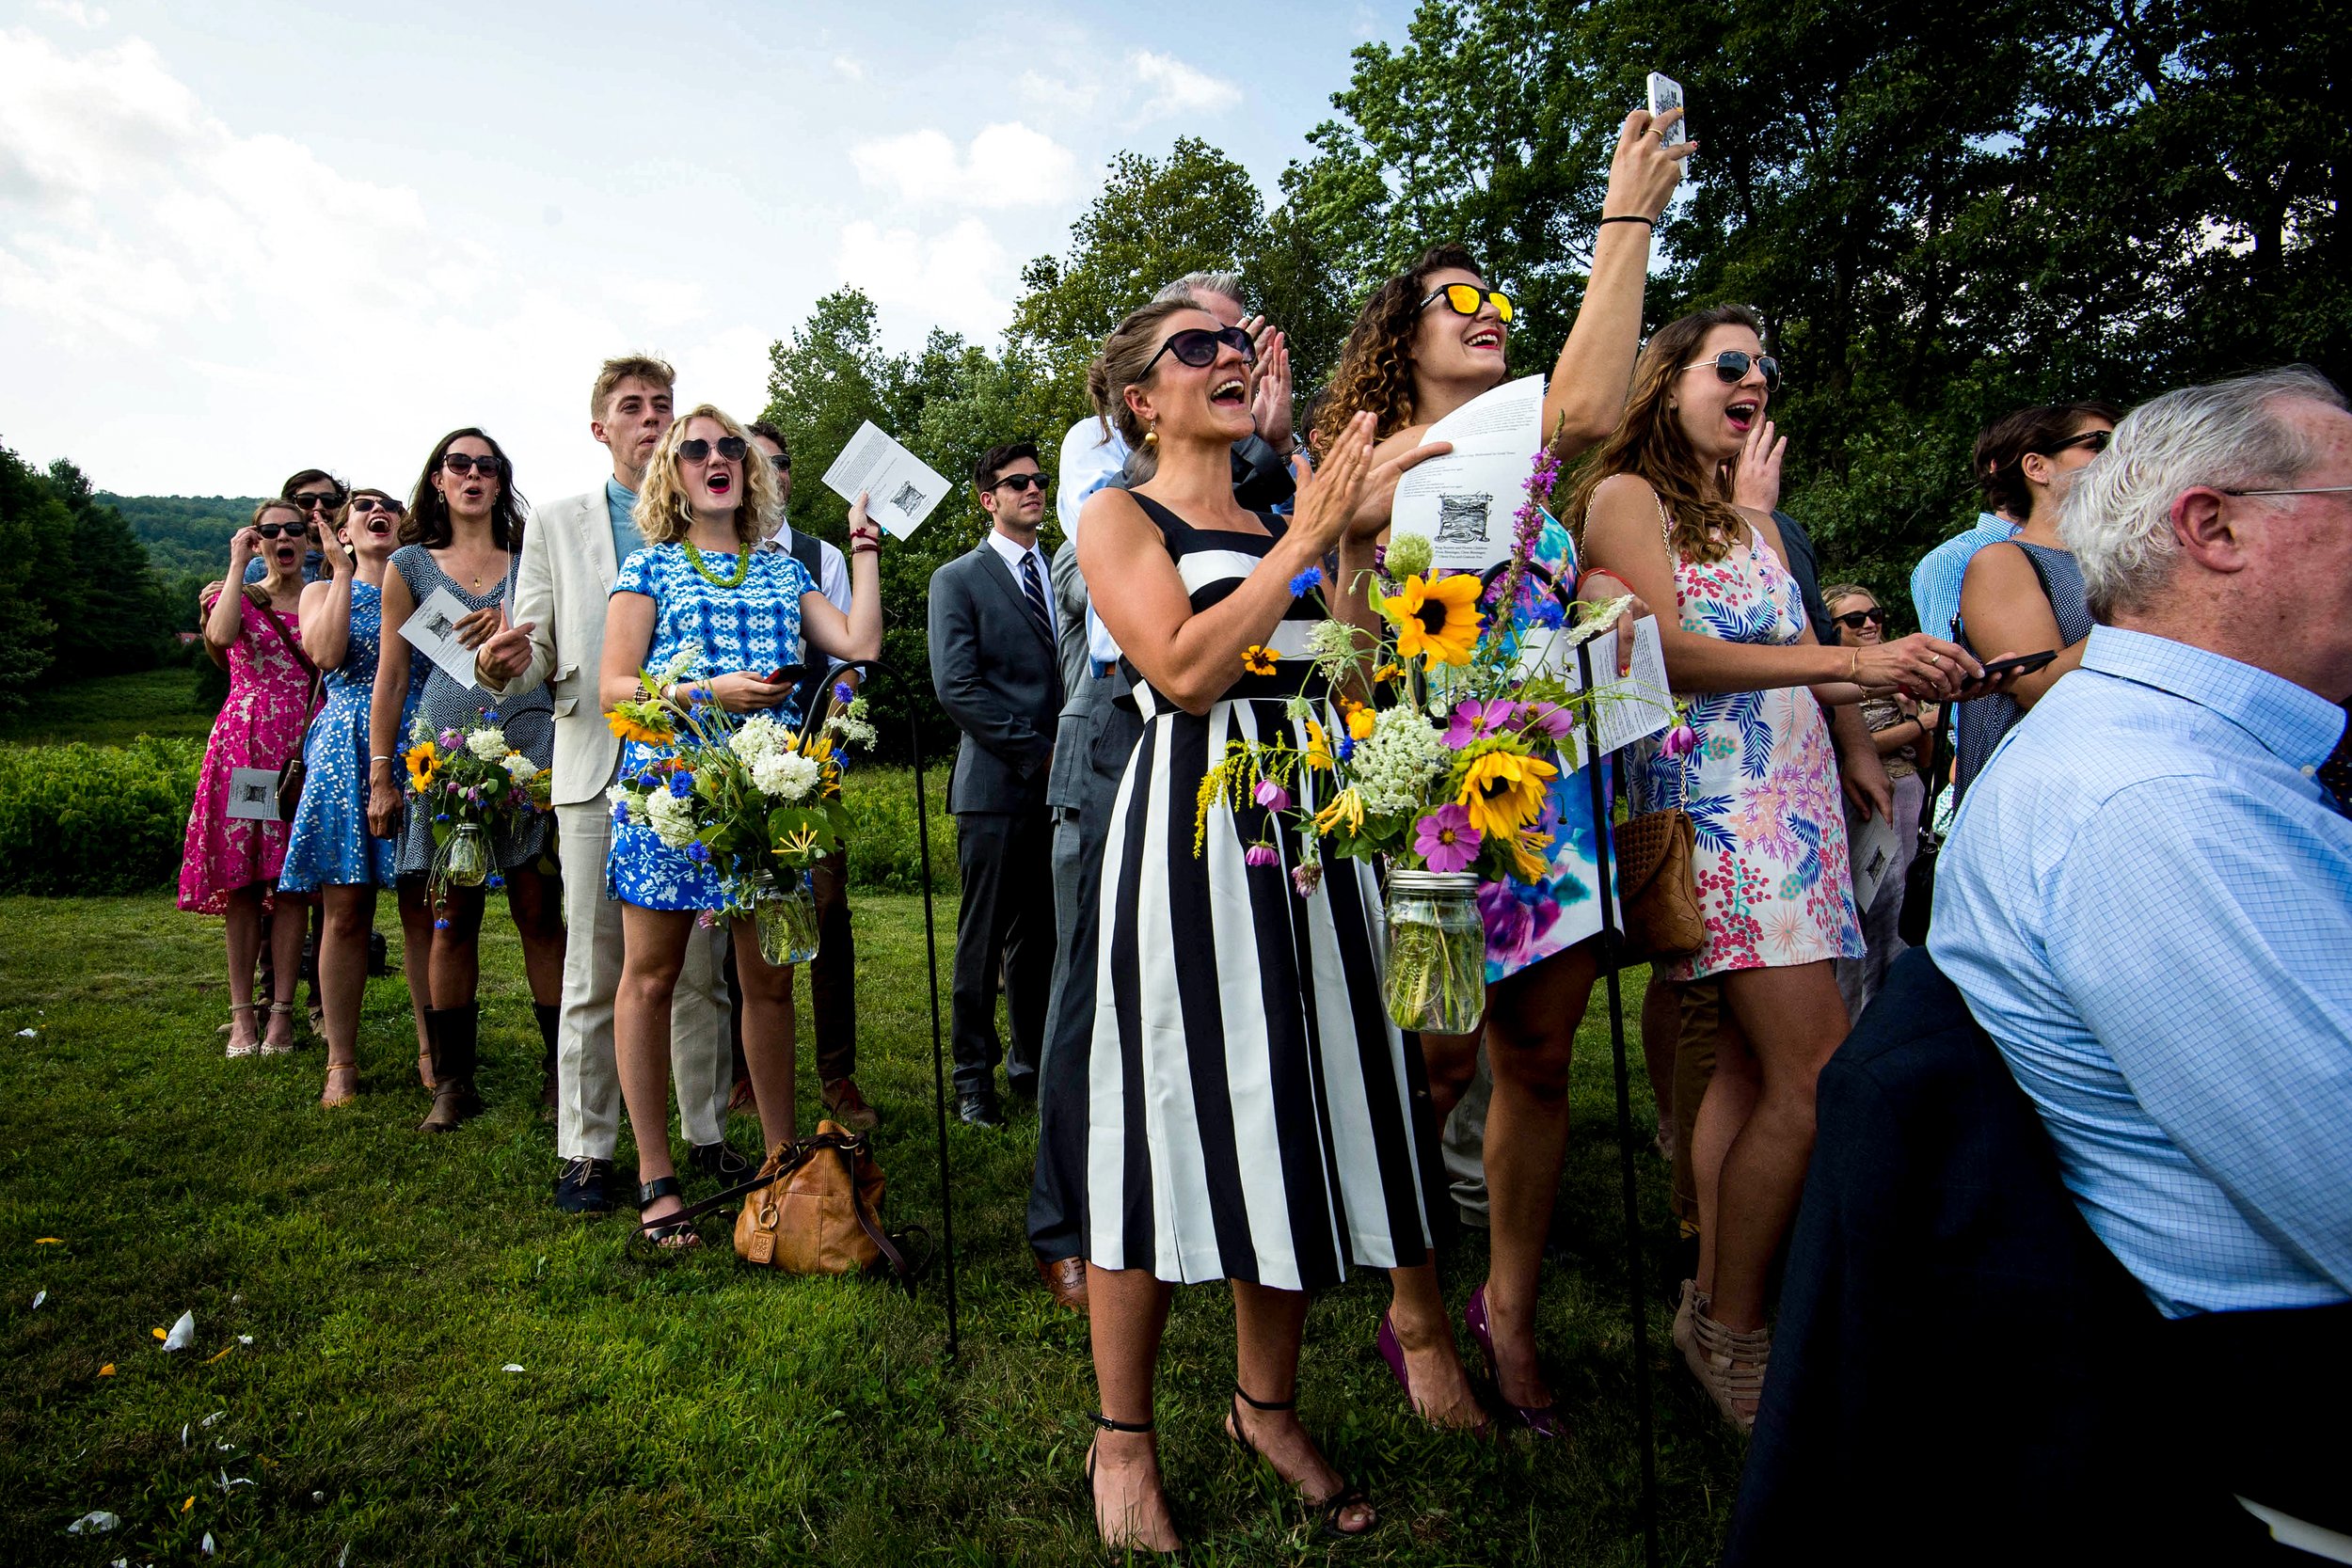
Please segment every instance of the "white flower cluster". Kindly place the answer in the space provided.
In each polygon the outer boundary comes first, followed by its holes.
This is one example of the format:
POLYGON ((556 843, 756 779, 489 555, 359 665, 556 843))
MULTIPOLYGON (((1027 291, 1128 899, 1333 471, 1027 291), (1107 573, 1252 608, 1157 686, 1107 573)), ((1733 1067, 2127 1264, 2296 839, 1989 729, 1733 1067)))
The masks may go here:
POLYGON ((501 728, 491 726, 477 729, 466 735, 465 743, 470 753, 481 761, 494 763, 502 761, 511 749, 501 728))
POLYGON ((660 684, 664 686, 679 681, 694 673, 699 657, 692 648, 682 648, 675 652, 659 673, 660 684))
POLYGON ((826 721, 825 730, 839 739, 842 744, 869 749, 876 743, 877 730, 865 717, 863 700, 844 711, 836 712, 826 721))
POLYGON ((644 799, 644 813, 662 843, 674 849, 682 849, 695 839, 691 799, 674 796, 667 788, 650 791, 644 799))
POLYGON ((791 750, 793 742, 789 731, 771 715, 763 713, 749 718, 727 736, 729 751, 747 764, 755 765, 767 757, 791 750))
POLYGON ((750 765, 755 786, 771 798, 787 800, 798 800, 805 798, 818 784, 821 767, 814 758, 787 750, 763 755, 750 765))
POLYGON ((1375 716, 1374 734, 1357 744, 1347 768, 1350 781, 1359 791, 1368 813, 1376 816, 1394 816, 1420 806, 1425 785, 1448 768, 1450 759, 1441 736, 1411 706, 1381 709, 1375 716))
POLYGON ((541 771, 525 754, 517 751, 510 752, 502 759, 502 766, 512 781, 517 784, 526 784, 541 771))

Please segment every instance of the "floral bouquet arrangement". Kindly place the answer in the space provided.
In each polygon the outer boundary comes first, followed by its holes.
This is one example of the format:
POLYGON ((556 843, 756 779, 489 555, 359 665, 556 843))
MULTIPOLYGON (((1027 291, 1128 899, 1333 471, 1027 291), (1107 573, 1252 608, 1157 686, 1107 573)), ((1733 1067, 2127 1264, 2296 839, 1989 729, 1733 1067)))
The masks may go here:
MULTIPOLYGON (((845 843, 850 821, 840 789, 842 746, 871 747, 876 736, 863 699, 844 681, 833 688, 834 711, 823 722, 794 731, 769 713, 739 718, 703 697, 684 705, 657 697, 619 703, 607 717, 615 735, 670 750, 672 755, 615 784, 613 819, 650 826, 663 844, 719 872, 729 912, 755 917, 764 958, 771 964, 803 962, 818 950, 818 931, 807 873, 817 862, 845 843)), ((696 673, 689 654, 663 671, 643 673, 643 688, 656 693, 696 673)))
MULTIPOLYGON (((428 879, 428 891, 438 910, 451 887, 501 887, 487 842, 489 833, 505 830, 526 815, 550 810, 550 776, 507 741, 498 711, 485 708, 472 725, 432 731, 421 715, 412 722, 410 749, 405 754, 410 795, 430 810, 437 852, 428 879)), ((437 927, 447 924, 437 912, 437 927)))

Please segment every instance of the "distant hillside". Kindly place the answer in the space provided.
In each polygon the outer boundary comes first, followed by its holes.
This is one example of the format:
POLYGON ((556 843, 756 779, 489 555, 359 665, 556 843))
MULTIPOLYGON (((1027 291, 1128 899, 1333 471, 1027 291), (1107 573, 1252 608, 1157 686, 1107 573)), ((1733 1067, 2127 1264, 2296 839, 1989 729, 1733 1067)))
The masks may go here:
POLYGON ((151 562, 167 578, 192 573, 216 575, 227 567, 230 539, 250 517, 259 498, 157 496, 122 496, 99 491, 95 499, 117 509, 146 547, 151 562))

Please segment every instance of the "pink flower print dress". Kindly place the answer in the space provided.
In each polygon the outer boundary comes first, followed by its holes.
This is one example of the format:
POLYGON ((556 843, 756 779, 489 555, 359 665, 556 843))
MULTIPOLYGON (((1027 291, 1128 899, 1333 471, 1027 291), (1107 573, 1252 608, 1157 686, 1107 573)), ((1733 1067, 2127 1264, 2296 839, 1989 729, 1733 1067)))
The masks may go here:
POLYGON ((177 897, 180 909, 211 915, 226 912, 230 893, 253 883, 263 883, 265 903, 281 868, 291 830, 285 821, 229 817, 231 770, 243 767, 276 771, 301 749, 310 677, 287 645, 298 637, 296 617, 246 602, 240 635, 228 652, 230 690, 209 737, 185 837, 177 897), (263 617, 273 617, 287 634, 282 640, 263 617))
MULTIPOLYGON (((1682 982, 1729 971, 1861 957, 1864 946, 1852 898, 1840 783, 1826 717, 1809 689, 1686 693, 1698 747, 1685 759, 1667 759, 1652 749, 1633 774, 1636 810, 1684 809, 1695 827, 1694 872, 1707 934, 1700 949, 1670 966, 1669 978, 1682 982)), ((1806 627, 1799 585, 1759 535, 1716 562, 1694 562, 1677 553, 1675 580, 1681 630, 1761 646, 1794 644, 1806 627)))

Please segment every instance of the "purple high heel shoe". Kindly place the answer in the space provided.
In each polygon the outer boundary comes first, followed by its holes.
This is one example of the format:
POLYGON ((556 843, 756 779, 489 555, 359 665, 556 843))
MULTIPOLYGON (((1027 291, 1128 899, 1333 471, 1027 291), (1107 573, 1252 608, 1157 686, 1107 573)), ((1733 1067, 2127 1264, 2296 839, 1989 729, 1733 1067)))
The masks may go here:
POLYGON ((1464 1309, 1464 1323, 1480 1348, 1496 1386, 1497 1397, 1515 1421, 1534 1435, 1544 1438, 1565 1438, 1569 1433, 1555 1405, 1526 1407, 1512 1404, 1502 1392, 1497 1361, 1486 1308, 1484 1283, 1473 1291, 1464 1309))
MULTIPOLYGON (((1376 1347, 1406 1399, 1408 1409, 1418 1417, 1422 1415, 1413 1396, 1404 1353, 1394 1331, 1391 1316, 1384 1311, 1377 1332, 1376 1347)), ((1467 1431, 1470 1435, 1482 1439, 1493 1436, 1493 1421, 1483 1418, 1475 1426, 1466 1429, 1442 1429, 1467 1431)))

